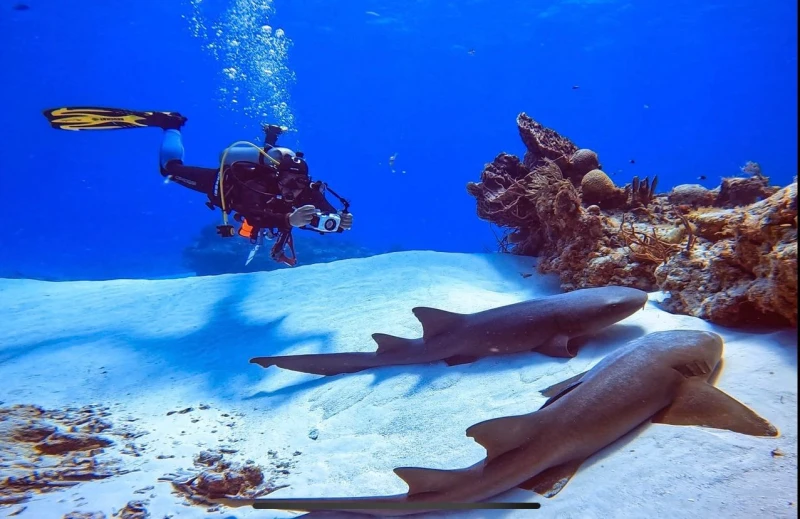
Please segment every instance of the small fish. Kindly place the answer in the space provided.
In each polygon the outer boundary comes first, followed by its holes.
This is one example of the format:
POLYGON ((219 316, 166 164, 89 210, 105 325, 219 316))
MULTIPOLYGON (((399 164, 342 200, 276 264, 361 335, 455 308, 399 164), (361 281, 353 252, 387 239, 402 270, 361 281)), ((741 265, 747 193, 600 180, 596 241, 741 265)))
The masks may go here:
POLYGON ((580 86, 578 85, 573 85, 572 88, 574 90, 576 90, 580 88, 580 86))
POLYGON ((635 159, 630 159, 630 161, 628 161, 632 164, 635 164, 635 159))
POLYGON ((651 108, 650 107, 648 104, 644 104, 644 108, 647 109, 651 108))
POLYGON ((467 51, 469 55, 475 55, 475 51, 476 52, 474 48, 472 48, 467 51))
POLYGON ((394 153, 394 154, 390 156, 388 160, 388 164, 393 173, 395 172, 394 167, 394 165, 398 155, 398 153, 394 153))
POLYGON ((22 3, 18 3, 13 6, 13 9, 19 11, 25 11, 30 9, 30 6, 26 4, 22 3))
POLYGON ((379 17, 381 16, 377 13, 373 11, 366 11, 365 14, 377 17, 379 17))
POLYGON ((704 175, 701 175, 697 177, 699 181, 700 180, 705 180, 708 178, 704 175))

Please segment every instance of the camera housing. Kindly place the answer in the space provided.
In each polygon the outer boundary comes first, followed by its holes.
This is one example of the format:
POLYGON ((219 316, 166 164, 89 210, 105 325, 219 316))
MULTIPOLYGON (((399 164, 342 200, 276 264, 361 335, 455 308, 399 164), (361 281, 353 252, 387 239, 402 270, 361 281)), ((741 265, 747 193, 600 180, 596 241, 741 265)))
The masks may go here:
POLYGON ((316 212, 312 217, 312 219, 309 225, 312 229, 322 233, 328 233, 337 232, 340 227, 341 219, 340 215, 333 213, 316 212))

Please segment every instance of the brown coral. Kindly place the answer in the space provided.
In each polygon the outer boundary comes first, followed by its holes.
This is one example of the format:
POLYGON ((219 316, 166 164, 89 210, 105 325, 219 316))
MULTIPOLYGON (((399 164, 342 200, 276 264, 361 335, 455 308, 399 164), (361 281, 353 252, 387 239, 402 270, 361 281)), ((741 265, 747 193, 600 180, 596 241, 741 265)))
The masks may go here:
POLYGON ((714 202, 718 194, 718 191, 710 190, 699 184, 681 184, 673 188, 667 195, 669 202, 674 205, 686 205, 694 208, 711 206, 714 202))
POLYGON ((671 294, 665 306, 672 311, 694 315, 724 325, 751 324, 761 323, 797 325, 797 230, 796 183, 780 190, 769 198, 746 207, 694 213, 686 217, 694 220, 698 234, 711 242, 691 259, 677 255, 656 269, 655 274, 661 289, 671 294))
POLYGON ((177 493, 186 497, 190 502, 198 504, 215 504, 221 499, 231 497, 256 498, 264 496, 288 485, 277 485, 277 479, 289 473, 288 469, 293 467, 296 462, 289 459, 279 459, 276 451, 268 451, 268 455, 271 460, 271 465, 268 470, 249 461, 243 464, 225 460, 222 452, 203 451, 194 458, 194 469, 180 471, 166 475, 158 480, 170 482, 177 493))
POLYGON ((562 172, 569 169, 569 160, 578 149, 576 145, 550 128, 546 128, 523 112, 517 118, 517 122, 519 133, 527 149, 523 162, 529 170, 545 165, 547 161, 554 161, 562 172))
POLYGON ((581 194, 583 202, 590 205, 595 204, 601 207, 608 207, 612 201, 619 198, 624 192, 617 188, 609 176, 601 170, 594 169, 585 174, 581 181, 581 194))
POLYGON ((0 435, 4 440, 0 453, 0 465, 5 470, 0 482, 0 505, 26 502, 35 494, 62 490, 85 481, 104 479, 128 472, 121 469, 119 460, 104 456, 104 449, 114 444, 109 438, 98 436, 98 433, 119 434, 106 419, 109 414, 107 407, 91 406, 61 410, 48 410, 32 405, 16 405, 8 407, 0 407, 0 435))
MULTIPOLYGON (((631 222, 629 228, 625 228, 624 219, 620 229, 619 236, 625 244, 630 256, 634 261, 658 264, 662 263, 673 254, 680 250, 680 246, 676 244, 671 243, 658 234, 657 230, 651 227, 650 232, 638 234, 631 222)), ((691 240, 686 250, 691 249, 691 240)))
POLYGON ((751 177, 743 178, 736 177, 723 179, 717 198, 714 203, 715 206, 722 207, 734 207, 748 205, 767 198, 775 193, 778 188, 774 186, 769 186, 768 182, 768 178, 762 175, 759 169, 759 174, 751 177))
POLYGON ((477 199, 477 211, 479 218, 494 222, 501 226, 512 227, 521 227, 535 223, 536 219, 534 201, 527 196, 526 190, 530 171, 520 162, 518 158, 501 152, 492 163, 487 164, 481 175, 481 180, 477 183, 471 182, 467 183, 467 191, 477 199))
POLYGON ((589 149, 578 149, 572 156, 569 162, 571 171, 572 171, 575 178, 579 180, 590 171, 601 168, 597 154, 593 151, 589 149))
POLYGON ((658 177, 655 175, 651 184, 646 176, 641 182, 638 176, 634 176, 631 184, 625 186, 626 206, 627 208, 645 207, 650 204, 653 200, 658 181, 658 177))

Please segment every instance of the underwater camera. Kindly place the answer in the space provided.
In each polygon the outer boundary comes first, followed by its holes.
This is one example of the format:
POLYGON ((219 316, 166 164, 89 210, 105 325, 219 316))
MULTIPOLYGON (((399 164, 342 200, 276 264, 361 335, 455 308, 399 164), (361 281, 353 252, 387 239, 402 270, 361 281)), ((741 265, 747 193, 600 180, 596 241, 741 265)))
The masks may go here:
POLYGON ((315 230, 325 233, 336 232, 339 230, 341 218, 338 214, 330 213, 316 212, 313 216, 309 226, 315 230))

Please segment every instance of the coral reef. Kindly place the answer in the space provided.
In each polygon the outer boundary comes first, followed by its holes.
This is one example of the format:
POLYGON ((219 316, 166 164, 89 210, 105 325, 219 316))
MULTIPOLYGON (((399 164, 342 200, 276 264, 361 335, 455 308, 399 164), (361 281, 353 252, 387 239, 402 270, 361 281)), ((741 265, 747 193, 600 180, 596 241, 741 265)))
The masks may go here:
POLYGON ((736 177, 723 179, 719 189, 719 193, 713 205, 720 207, 734 207, 751 204, 755 202, 769 197, 777 191, 779 187, 773 186, 769 186, 767 178, 761 175, 759 169, 759 175, 746 178, 738 178, 736 177))
POLYGON ((705 207, 713 205, 719 194, 719 190, 710 190, 699 184, 681 184, 673 188, 668 195, 668 200, 670 204, 677 206, 687 206, 683 209, 687 210, 690 208, 705 207))
POLYGON ((476 199, 478 216, 506 230, 499 243, 503 252, 539 257, 538 270, 543 273, 558 273, 563 290, 615 284, 651 291, 662 290, 670 296, 664 306, 671 311, 694 315, 722 324, 749 324, 762 322, 797 325, 796 237, 797 231, 796 182, 784 190, 772 185, 755 162, 741 168, 749 177, 724 178, 720 187, 711 191, 699 185, 679 185, 667 194, 657 194, 658 177, 635 178, 620 188, 603 172, 596 155, 521 113, 516 121, 527 151, 523 160, 503 152, 485 166, 479 182, 468 182, 466 191, 476 199))
POLYGON ((128 472, 121 469, 121 462, 104 454, 104 449, 115 443, 107 435, 119 434, 106 419, 108 412, 107 408, 96 406, 66 409, 62 411, 48 410, 32 405, 16 405, 0 408, 0 460, 3 476, 0 492, 0 506, 26 502, 37 492, 41 493, 62 490, 85 481, 103 479, 128 472))
POLYGON ((687 215, 695 227, 697 236, 708 244, 691 256, 674 255, 656 268, 655 275, 659 288, 671 294, 664 304, 668 310, 680 313, 688 313, 720 324, 732 326, 745 322, 755 324, 782 324, 797 325, 797 184, 791 184, 765 200, 743 207, 694 212, 687 215))
MULTIPOLYGON (((204 451, 195 456, 193 469, 166 475, 159 480, 171 482, 177 494, 184 495, 191 504, 212 505, 212 510, 215 509, 211 500, 228 497, 256 498, 264 496, 288 485, 279 485, 275 482, 279 477, 289 474, 289 470, 296 463, 290 459, 279 459, 276 451, 268 451, 271 464, 270 470, 258 466, 252 461, 248 461, 243 464, 224 460, 224 452, 204 451)), ((295 451, 295 456, 301 454, 295 451)))
MULTIPOLYGON (((199 275, 212 275, 264 271, 270 271, 288 267, 274 261, 269 255, 273 241, 266 241, 249 265, 244 265, 252 246, 248 240, 238 237, 227 239, 220 239, 213 224, 203 228, 199 236, 194 243, 184 249, 183 254, 184 266, 199 275)), ((298 265, 329 262, 342 259, 366 257, 380 253, 348 241, 342 236, 324 236, 306 231, 297 231, 293 233, 295 249, 298 259, 298 265)))

